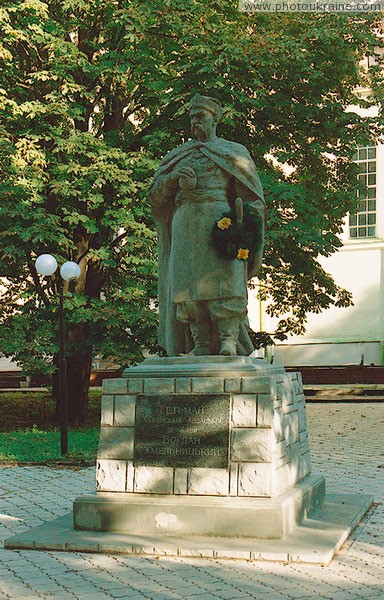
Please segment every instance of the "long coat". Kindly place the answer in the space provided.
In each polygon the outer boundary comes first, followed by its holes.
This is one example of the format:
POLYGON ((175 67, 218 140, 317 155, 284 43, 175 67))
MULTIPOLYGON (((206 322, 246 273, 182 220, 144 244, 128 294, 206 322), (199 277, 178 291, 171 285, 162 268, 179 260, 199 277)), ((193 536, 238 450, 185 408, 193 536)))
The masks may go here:
MULTIPOLYGON (((232 297, 246 296, 246 278, 254 277, 261 263, 262 247, 248 263, 238 260, 227 261, 219 257, 210 246, 210 233, 214 224, 234 202, 239 195, 245 204, 265 218, 265 207, 262 187, 252 159, 244 146, 218 137, 206 142, 191 140, 170 152, 162 161, 149 188, 149 197, 158 233, 159 253, 159 342, 170 357, 190 350, 192 346, 188 327, 175 319, 175 302, 216 299, 232 297), (235 183, 233 190, 226 199, 217 202, 185 203, 178 208, 175 193, 170 194, 163 184, 164 178, 182 163, 190 164, 199 152, 202 159, 225 172, 235 183), (188 245, 193 238, 193 247, 188 245)), ((240 328, 239 345, 241 354, 249 354, 253 349, 247 333, 246 319, 240 328)))

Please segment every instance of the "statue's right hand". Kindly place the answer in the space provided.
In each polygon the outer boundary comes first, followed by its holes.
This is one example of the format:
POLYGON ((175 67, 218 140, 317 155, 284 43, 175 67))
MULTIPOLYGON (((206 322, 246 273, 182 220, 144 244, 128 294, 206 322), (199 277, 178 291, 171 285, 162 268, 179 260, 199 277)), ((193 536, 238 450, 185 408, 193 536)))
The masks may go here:
POLYGON ((179 187, 186 190, 195 188, 197 183, 197 178, 194 169, 190 167, 184 166, 185 167, 180 167, 177 171, 179 187))
POLYGON ((193 168, 185 166, 178 167, 174 171, 167 175, 167 185, 172 187, 175 185, 191 189, 196 186, 197 180, 195 172, 193 168))
POLYGON ((195 172, 193 168, 191 167, 186 166, 182 166, 175 170, 175 176, 179 177, 183 176, 191 178, 194 178, 195 176, 195 172))

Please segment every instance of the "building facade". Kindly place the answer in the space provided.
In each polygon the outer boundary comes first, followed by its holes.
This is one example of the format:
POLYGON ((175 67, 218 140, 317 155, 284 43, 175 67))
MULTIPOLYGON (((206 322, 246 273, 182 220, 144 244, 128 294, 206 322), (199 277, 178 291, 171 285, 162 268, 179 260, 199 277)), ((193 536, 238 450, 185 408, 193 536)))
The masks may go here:
MULTIPOLYGON (((347 308, 333 307, 318 314, 310 314, 305 335, 292 337, 270 350, 274 355, 275 361, 286 366, 323 365, 371 364, 384 365, 384 144, 357 149, 355 158, 359 169, 359 181, 366 188, 359 192, 358 214, 346 216, 342 238, 343 247, 329 258, 321 258, 320 263, 333 276, 337 284, 352 292, 354 305, 347 308)), ((265 331, 273 330, 273 321, 261 310, 261 315, 257 315, 257 303, 251 300, 252 317, 262 321, 262 327, 265 331)))

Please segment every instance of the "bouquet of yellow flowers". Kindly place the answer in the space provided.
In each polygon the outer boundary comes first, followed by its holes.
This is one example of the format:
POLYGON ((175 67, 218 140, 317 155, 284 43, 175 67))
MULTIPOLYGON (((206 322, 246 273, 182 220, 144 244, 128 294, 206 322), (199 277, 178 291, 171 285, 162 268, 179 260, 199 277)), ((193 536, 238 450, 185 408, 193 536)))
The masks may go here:
POLYGON ((252 258, 261 247, 263 242, 263 234, 262 219, 257 211, 252 211, 246 204, 243 209, 241 200, 237 199, 236 206, 229 211, 223 214, 220 220, 215 223, 212 230, 212 244, 216 251, 222 258, 230 260, 233 259, 246 260, 252 258), (239 206, 239 200, 241 204, 240 217, 237 209, 239 206))

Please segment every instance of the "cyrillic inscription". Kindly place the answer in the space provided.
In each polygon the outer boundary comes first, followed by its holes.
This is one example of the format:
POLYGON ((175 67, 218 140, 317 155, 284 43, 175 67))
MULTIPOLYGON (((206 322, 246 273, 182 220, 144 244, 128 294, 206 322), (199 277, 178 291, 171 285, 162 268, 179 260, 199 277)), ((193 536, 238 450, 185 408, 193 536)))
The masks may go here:
POLYGON ((230 404, 230 394, 194 394, 146 395, 137 395, 135 425, 134 466, 161 466, 184 467, 228 468, 230 404))

